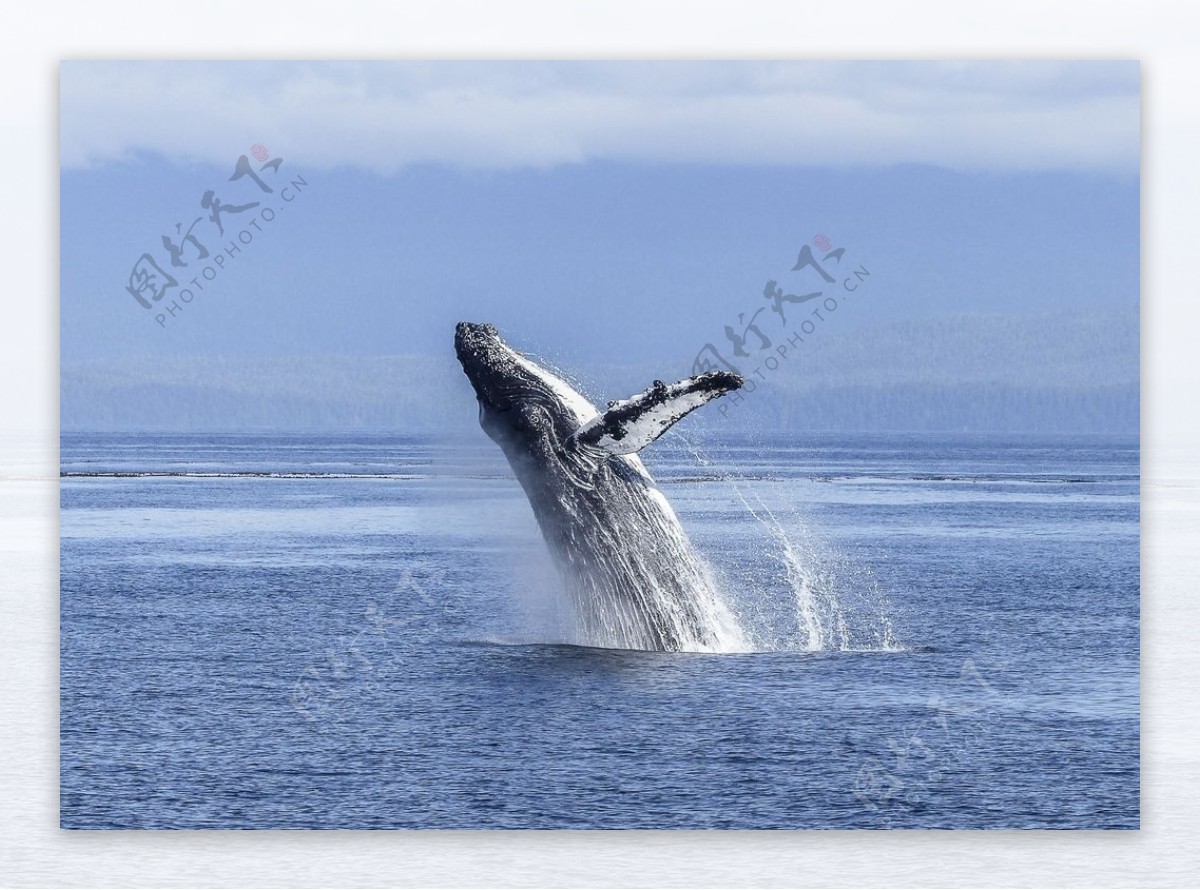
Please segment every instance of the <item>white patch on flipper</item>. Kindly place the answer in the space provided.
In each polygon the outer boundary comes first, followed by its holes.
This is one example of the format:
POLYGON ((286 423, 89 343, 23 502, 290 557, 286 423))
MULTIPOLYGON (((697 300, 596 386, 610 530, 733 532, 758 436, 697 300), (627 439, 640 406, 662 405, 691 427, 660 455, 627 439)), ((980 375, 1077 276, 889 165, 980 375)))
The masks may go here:
MULTIPOLYGON (((608 433, 595 442, 595 446, 610 454, 628 454, 635 453, 658 438, 663 432, 688 413, 714 397, 710 392, 693 392, 677 398, 642 413, 635 420, 622 424, 621 429, 623 434, 619 440, 608 433)), ((602 422, 602 417, 594 419, 576 435, 582 435, 588 429, 602 422)), ((614 403, 613 408, 623 407, 633 400, 614 403)))
POLYGON ((582 425, 573 435, 573 439, 612 455, 626 455, 635 453, 654 441, 675 423, 693 410, 741 385, 741 379, 733 375, 722 375, 731 378, 726 382, 712 373, 684 380, 668 386, 658 382, 649 389, 629 399, 612 403, 607 411, 582 425))

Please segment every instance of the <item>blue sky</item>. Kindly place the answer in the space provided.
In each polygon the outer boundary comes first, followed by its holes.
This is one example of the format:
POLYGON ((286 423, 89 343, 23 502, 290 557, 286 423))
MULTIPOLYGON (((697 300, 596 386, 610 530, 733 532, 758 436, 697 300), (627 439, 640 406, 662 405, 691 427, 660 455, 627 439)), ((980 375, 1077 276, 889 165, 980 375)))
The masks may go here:
POLYGON ((518 343, 562 359, 638 361, 693 353, 738 316, 763 307, 766 280, 801 289, 803 273, 789 272, 800 248, 820 232, 873 272, 872 297, 838 319, 847 325, 961 312, 1037 313, 1131 306, 1138 300, 1138 66, 1134 63, 461 64, 65 63, 62 72, 62 361, 129 356, 437 353, 448 350, 455 320, 494 321, 518 343), (228 238, 204 218, 193 231, 214 255, 237 235, 235 223, 271 208, 278 214, 164 328, 125 291, 131 267, 144 251, 172 271, 160 237, 207 214, 200 199, 211 188, 224 203, 259 202, 259 208, 225 216, 228 238), (283 163, 260 174, 270 184, 304 178, 288 203, 243 179, 229 183, 236 159, 259 143, 283 163))

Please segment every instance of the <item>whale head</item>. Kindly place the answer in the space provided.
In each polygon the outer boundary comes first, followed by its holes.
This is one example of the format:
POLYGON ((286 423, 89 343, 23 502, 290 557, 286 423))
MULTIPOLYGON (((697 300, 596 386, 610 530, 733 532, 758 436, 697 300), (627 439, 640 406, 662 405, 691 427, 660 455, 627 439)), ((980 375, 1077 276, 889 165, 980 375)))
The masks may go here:
POLYGON ((494 325, 462 322, 455 327, 455 350, 463 370, 475 391, 479 405, 481 425, 488 435, 505 449, 516 446, 525 450, 554 451, 561 447, 579 427, 598 413, 591 403, 555 374, 530 360, 505 343, 494 325))

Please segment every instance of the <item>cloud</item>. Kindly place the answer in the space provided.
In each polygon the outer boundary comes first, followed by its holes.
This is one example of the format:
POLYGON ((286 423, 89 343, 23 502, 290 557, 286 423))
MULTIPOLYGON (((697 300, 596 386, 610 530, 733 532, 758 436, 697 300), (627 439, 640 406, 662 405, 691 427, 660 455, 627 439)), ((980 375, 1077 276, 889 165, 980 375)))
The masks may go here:
POLYGON ((357 167, 384 174, 419 163, 478 169, 545 167, 593 160, 774 165, 841 166, 917 163, 960 169, 1137 171, 1139 159, 1139 74, 1137 62, 345 62, 64 62, 61 71, 61 161, 65 168, 94 167, 150 152, 183 162, 227 163, 231 152, 261 142, 278 154, 302 156, 306 167, 357 167))

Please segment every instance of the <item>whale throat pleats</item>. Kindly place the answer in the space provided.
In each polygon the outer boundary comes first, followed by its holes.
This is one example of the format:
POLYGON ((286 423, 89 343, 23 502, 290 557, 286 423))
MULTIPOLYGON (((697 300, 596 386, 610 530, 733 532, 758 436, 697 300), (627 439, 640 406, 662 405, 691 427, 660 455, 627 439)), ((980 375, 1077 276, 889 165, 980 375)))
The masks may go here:
POLYGON ((651 443, 687 414, 710 401, 743 385, 742 377, 731 372, 714 371, 669 384, 657 381, 648 389, 628 399, 611 403, 608 409, 576 430, 570 438, 573 443, 598 449, 605 453, 615 455, 635 453, 651 443))

